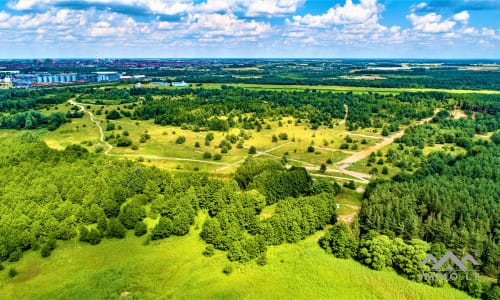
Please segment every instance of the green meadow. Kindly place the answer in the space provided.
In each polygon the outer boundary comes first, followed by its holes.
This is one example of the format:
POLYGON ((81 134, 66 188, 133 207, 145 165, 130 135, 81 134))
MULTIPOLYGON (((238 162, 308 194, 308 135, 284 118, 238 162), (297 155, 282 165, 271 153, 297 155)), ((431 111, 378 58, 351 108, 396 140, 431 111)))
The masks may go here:
POLYGON ((374 271, 353 260, 335 259, 316 244, 322 231, 298 243, 269 247, 267 254, 267 265, 259 266, 253 261, 246 264, 230 263, 223 252, 217 251, 211 258, 201 255, 205 245, 199 236, 200 228, 206 215, 200 213, 188 236, 174 237, 144 245, 144 237, 136 238, 131 231, 124 240, 103 240, 101 244, 93 246, 75 241, 61 242, 49 258, 41 258, 39 252, 29 251, 19 263, 4 263, 5 270, 0 272, 0 299, 202 299, 413 299, 469 299, 467 295, 449 287, 436 288, 406 280, 391 270, 374 271), (15 278, 8 278, 7 270, 14 266, 19 273, 15 278), (233 268, 230 274, 223 273, 224 268, 233 268))

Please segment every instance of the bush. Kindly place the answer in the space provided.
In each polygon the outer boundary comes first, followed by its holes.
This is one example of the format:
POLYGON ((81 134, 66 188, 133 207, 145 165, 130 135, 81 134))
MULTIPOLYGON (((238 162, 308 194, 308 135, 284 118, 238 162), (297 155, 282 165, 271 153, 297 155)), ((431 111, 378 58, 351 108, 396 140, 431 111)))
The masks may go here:
POLYGON ((195 142, 194 147, 199 148, 200 148, 200 144, 197 140, 197 142, 195 142))
POLYGON ((175 142, 177 144, 181 144, 185 143, 186 139, 184 136, 181 136, 177 137, 177 138, 175 142))
POLYGON ((138 221, 135 226, 134 229, 134 234, 138 237, 142 236, 147 233, 147 226, 144 222, 140 221, 138 221))
POLYGON ((209 257, 213 256, 215 252, 215 249, 213 245, 207 245, 203 252, 203 255, 209 257))
POLYGON ((132 145, 132 140, 129 138, 123 137, 121 137, 117 139, 117 147, 127 147, 132 145))
POLYGON ((307 149, 307 152, 311 153, 315 152, 315 150, 314 146, 310 145, 309 145, 307 149))
POLYGON ((256 263, 261 266, 263 266, 267 264, 267 257, 265 251, 263 254, 262 252, 262 256, 261 254, 256 260, 256 263))
POLYGON ((213 155, 209 152, 204 152, 203 157, 205 159, 210 159, 212 156, 213 155))
POLYGON ((257 151, 255 146, 251 146, 249 149, 248 154, 256 154, 257 151))
POLYGON ((288 134, 286 133, 280 133, 279 135, 279 139, 282 140, 288 140, 288 134))
POLYGON ((106 119, 110 120, 114 120, 122 118, 121 117, 121 116, 119 112, 115 110, 112 110, 112 111, 106 114, 106 119))
POLYGON ((106 127, 106 131, 111 131, 115 129, 115 124, 111 123, 107 123, 106 127))
POLYGON ((99 230, 93 228, 88 232, 87 242, 92 245, 96 245, 99 244, 102 238, 102 236, 99 230))
POLYGON ((18 273, 16 269, 14 268, 10 268, 8 274, 9 277, 11 278, 15 277, 18 273))
POLYGON ((228 275, 232 273, 233 271, 233 267, 230 265, 228 265, 224 267, 222 271, 224 274, 228 275))
POLYGON ((106 237, 111 238, 120 238, 118 239, 124 238, 126 233, 126 229, 122 223, 118 220, 118 219, 114 218, 110 220, 109 220, 106 232, 106 237))
POLYGON ((42 246, 41 251, 41 256, 44 257, 49 257, 56 246, 56 240, 52 238, 48 240, 47 243, 42 246))
POLYGON ((218 153, 214 155, 213 158, 213 159, 217 161, 222 159, 222 155, 218 153))

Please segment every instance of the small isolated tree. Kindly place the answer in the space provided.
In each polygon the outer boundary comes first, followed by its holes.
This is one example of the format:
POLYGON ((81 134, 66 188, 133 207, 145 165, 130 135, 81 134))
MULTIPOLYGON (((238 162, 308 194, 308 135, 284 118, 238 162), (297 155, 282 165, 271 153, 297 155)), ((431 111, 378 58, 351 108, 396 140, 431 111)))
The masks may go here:
POLYGON ((312 153, 316 152, 315 151, 315 150, 314 146, 310 145, 309 145, 307 149, 307 152, 312 153))
POLYGON ((13 277, 17 276, 18 273, 16 269, 12 267, 12 268, 9 269, 8 276, 11 278, 15 278, 13 277))
POLYGON ((113 123, 107 123, 106 127, 106 131, 111 131, 115 129, 115 124, 113 123))
POLYGON ((249 149, 248 154, 256 154, 257 152, 257 150, 255 146, 251 146, 249 149))
POLYGON ((286 133, 280 133, 279 135, 279 139, 282 140, 288 140, 288 134, 286 133))
POLYGON ((221 160, 222 159, 222 155, 218 153, 214 155, 213 158, 215 160, 221 160))
POLYGON ((203 157, 205 159, 210 159, 212 156, 213 155, 209 152, 204 152, 203 157))
POLYGON ((185 136, 178 136, 175 142, 177 144, 181 144, 185 143, 186 139, 185 136))
POLYGON ((327 168, 326 164, 322 163, 320 167, 320 171, 321 173, 325 173, 327 169, 327 168))
POLYGON ((389 172, 389 170, 387 166, 384 166, 382 169, 381 173, 384 175, 387 175, 389 172))
POLYGON ((273 143, 278 142, 278 137, 277 139, 276 135, 273 135, 272 137, 272 141, 273 143))

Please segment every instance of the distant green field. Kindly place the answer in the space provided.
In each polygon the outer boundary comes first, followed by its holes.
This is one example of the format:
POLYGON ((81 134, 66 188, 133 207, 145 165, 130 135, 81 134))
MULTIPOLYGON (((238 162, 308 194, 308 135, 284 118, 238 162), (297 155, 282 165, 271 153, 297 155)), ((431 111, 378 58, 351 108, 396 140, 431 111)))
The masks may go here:
MULTIPOLYGON (((374 271, 352 260, 337 259, 325 253, 317 244, 320 233, 296 244, 290 244, 268 248, 268 264, 260 267, 254 262, 243 264, 231 264, 223 252, 217 251, 213 257, 207 258, 201 254, 205 246, 199 237, 199 229, 192 229, 186 237, 173 237, 147 246, 143 245, 144 238, 133 237, 131 232, 125 240, 104 240, 98 247, 74 241, 59 244, 51 257, 42 259, 39 252, 28 252, 18 264, 3 263, 7 270, 13 265, 20 273, 13 279, 8 278, 6 270, 0 272, 0 299, 176 299, 386 299, 469 299, 466 294, 451 288, 436 288, 406 280, 390 270, 374 271), (228 275, 223 274, 222 269, 230 264, 234 271, 228 275), (128 297, 120 297, 125 292, 129 293, 128 297)), ((204 219, 202 215, 197 218, 198 228, 204 219)))
POLYGON ((317 90, 339 92, 348 92, 350 91, 360 93, 368 92, 385 93, 417 92, 432 92, 463 93, 500 94, 500 90, 473 90, 451 89, 416 88, 388 88, 366 87, 336 86, 322 86, 300 85, 284 85, 262 84, 222 84, 204 83, 203 88, 219 88, 223 85, 240 87, 248 89, 265 90, 290 90, 294 91, 313 90, 317 90))

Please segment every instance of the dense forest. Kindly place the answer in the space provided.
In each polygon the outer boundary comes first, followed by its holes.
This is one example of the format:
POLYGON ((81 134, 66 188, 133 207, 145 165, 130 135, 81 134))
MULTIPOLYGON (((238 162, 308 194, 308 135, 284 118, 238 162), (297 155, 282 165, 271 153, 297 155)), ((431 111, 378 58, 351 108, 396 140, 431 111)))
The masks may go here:
MULTIPOLYGON (((389 180, 374 180, 368 185, 360 214, 352 229, 336 224, 320 242, 321 246, 338 257, 353 257, 375 269, 380 269, 388 266, 393 268, 399 273, 413 280, 422 280, 416 275, 423 270, 419 263, 429 251, 440 258, 448 248, 461 257, 467 253, 474 253, 480 264, 481 273, 495 278, 500 272, 500 204, 498 196, 500 192, 500 132, 494 133, 489 141, 474 135, 500 130, 500 114, 497 106, 490 106, 485 113, 468 111, 468 118, 454 119, 448 111, 442 110, 427 124, 408 127, 403 136, 395 140, 397 147, 390 148, 385 155, 371 154, 368 164, 379 156, 381 160, 399 167, 403 171, 389 180), (439 151, 423 156, 423 147, 451 143, 451 152, 439 151), (453 154, 454 147, 465 149, 465 154, 453 154), (409 259, 400 261, 397 257, 409 259)), ((487 299, 497 299, 500 294, 499 285, 461 279, 450 283, 476 297, 487 299)))
POLYGON ((205 211, 209 216, 203 227, 201 236, 207 243, 207 256, 216 249, 225 250, 229 259, 243 262, 259 257, 264 264, 266 246, 299 241, 336 220, 334 197, 341 187, 328 181, 313 181, 303 168, 286 169, 279 163, 262 159, 250 159, 241 166, 234 180, 210 179, 206 173, 194 172, 179 173, 174 176, 165 171, 129 161, 113 159, 88 152, 79 145, 68 146, 64 151, 53 150, 29 134, 16 139, 1 140, 0 149, 0 261, 18 261, 22 256, 24 251, 40 249, 42 257, 48 256, 57 245, 57 240, 77 239, 94 245, 100 243, 102 238, 125 238, 128 229, 138 236, 147 235, 146 240, 164 239, 172 235, 183 235, 187 234, 196 214, 205 211), (259 216, 262 209, 271 204, 277 205, 276 213, 268 219, 259 216), (268 180, 270 171, 280 172, 281 176, 275 180, 268 180), (156 226, 148 229, 144 218, 149 218, 156 226), (284 180, 288 182, 290 190, 281 186, 284 180))

